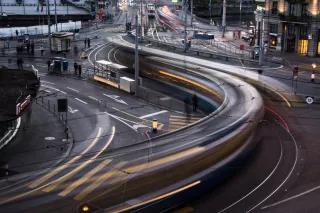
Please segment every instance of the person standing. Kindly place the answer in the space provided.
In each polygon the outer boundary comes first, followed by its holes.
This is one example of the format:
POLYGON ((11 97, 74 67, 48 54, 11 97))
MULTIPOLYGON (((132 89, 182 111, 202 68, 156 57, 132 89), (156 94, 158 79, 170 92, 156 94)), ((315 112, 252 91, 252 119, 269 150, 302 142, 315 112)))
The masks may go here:
POLYGON ((50 70, 51 61, 49 60, 47 61, 48 73, 50 70))
POLYGON ((82 69, 81 65, 79 63, 78 67, 79 77, 81 77, 82 69))
POLYGON ((85 49, 87 46, 87 38, 84 39, 85 49))
POLYGON ((31 44, 31 54, 34 55, 34 41, 32 41, 31 44))
POLYGON ((88 47, 89 49, 90 47, 90 41, 91 43, 90 38, 87 39, 88 47))
POLYGON ((18 38, 19 33, 17 29, 16 31, 16 35, 18 38))
POLYGON ((314 83, 315 79, 315 72, 313 71, 311 75, 311 82, 314 83))

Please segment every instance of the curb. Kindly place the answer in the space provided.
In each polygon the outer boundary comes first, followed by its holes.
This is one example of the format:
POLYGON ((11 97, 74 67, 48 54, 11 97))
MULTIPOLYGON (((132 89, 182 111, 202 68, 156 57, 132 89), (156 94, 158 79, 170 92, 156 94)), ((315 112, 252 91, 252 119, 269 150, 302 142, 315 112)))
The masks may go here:
POLYGON ((15 120, 17 120, 17 123, 14 129, 15 130, 11 129, 0 139, 0 149, 1 149, 9 143, 16 135, 20 127, 21 123, 21 117, 19 117, 15 120), (9 139, 6 139, 7 138, 9 139))

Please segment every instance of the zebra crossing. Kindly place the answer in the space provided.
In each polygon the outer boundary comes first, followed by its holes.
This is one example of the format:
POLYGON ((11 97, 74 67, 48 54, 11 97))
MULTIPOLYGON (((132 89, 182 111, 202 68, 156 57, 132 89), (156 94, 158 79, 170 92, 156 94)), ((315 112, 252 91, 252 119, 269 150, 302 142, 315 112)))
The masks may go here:
POLYGON ((171 115, 169 119, 169 131, 173 131, 184 127, 197 121, 201 119, 202 117, 198 115, 186 115, 182 116, 176 115, 171 115))

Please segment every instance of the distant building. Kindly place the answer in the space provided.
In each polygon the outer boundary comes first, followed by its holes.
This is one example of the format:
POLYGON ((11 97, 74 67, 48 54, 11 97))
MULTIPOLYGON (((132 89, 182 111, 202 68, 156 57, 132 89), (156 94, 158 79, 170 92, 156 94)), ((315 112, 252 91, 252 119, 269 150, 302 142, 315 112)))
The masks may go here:
MULTIPOLYGON (((199 16, 205 18, 221 18, 222 14, 222 5, 223 0, 193 0, 194 8, 194 12, 199 16)), ((253 17, 253 13, 255 9, 255 4, 253 0, 227 0, 227 18, 230 17, 230 19, 234 19, 234 17, 239 17, 241 10, 241 13, 244 18, 247 16, 253 17)))
POLYGON ((284 52, 295 52, 303 55, 314 56, 320 56, 320 18, 319 11, 320 0, 266 0, 265 5, 265 11, 263 16, 263 20, 265 28, 264 31, 264 39, 269 48, 284 52))

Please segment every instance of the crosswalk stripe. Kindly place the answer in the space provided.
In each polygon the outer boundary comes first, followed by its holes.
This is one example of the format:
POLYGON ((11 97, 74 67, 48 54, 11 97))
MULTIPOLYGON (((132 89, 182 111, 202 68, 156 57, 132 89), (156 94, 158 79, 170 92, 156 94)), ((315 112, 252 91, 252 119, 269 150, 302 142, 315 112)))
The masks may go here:
POLYGON ((82 155, 84 155, 97 143, 102 132, 102 128, 100 127, 99 127, 97 135, 90 145, 78 155, 73 158, 64 164, 54 169, 54 170, 38 179, 29 185, 29 188, 34 188, 38 186, 51 178, 56 175, 61 171, 62 171, 75 162, 80 159, 82 155))
POLYGON ((118 168, 120 168, 126 164, 126 162, 120 162, 113 168, 116 168, 112 171, 110 171, 100 176, 94 182, 89 185, 84 189, 77 195, 73 198, 76 200, 83 200, 85 197, 96 189, 104 182, 108 179, 112 177, 113 175, 118 174, 123 174, 122 172, 118 171, 117 167, 118 168))
POLYGON ((101 163, 88 173, 83 177, 74 182, 66 188, 66 189, 59 193, 59 196, 65 196, 81 185, 86 182, 91 178, 100 170, 110 163, 113 160, 108 159, 101 162, 101 163))

